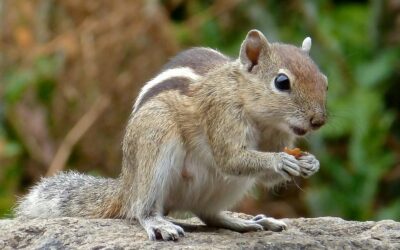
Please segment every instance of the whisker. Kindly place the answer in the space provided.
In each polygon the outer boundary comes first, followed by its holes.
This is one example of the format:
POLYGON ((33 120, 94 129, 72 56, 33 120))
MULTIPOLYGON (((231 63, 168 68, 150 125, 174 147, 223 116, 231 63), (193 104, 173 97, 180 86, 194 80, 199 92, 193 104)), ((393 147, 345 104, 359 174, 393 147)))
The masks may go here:
POLYGON ((304 190, 299 186, 294 177, 292 177, 292 179, 296 187, 303 192, 305 192, 305 190, 304 190))

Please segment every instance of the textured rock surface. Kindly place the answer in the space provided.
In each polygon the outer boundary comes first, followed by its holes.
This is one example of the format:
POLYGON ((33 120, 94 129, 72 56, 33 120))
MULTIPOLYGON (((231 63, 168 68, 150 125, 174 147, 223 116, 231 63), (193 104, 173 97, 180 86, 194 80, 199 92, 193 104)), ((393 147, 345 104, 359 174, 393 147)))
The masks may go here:
MULTIPOLYGON (((187 236, 176 242, 151 242, 147 240, 147 235, 137 223, 130 223, 123 220, 101 219, 87 219, 71 218, 23 220, 18 219, 10 220, 0 220, 0 249, 123 249, 142 249, 146 248, 155 249, 163 248, 188 249, 300 249, 400 249, 400 223, 389 220, 374 222, 362 222, 346 221, 339 218, 329 217, 320 218, 302 218, 285 220, 290 227, 287 231, 276 233, 266 231, 241 234, 227 230, 204 227, 197 219, 182 221, 193 225, 185 227, 187 236)), ((243 217, 243 215, 235 214, 235 216, 243 217)))

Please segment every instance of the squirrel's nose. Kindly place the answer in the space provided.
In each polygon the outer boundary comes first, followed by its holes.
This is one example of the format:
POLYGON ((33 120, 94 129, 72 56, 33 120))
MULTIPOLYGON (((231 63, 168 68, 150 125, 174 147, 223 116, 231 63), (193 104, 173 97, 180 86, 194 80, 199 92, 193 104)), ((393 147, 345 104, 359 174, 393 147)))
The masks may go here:
POLYGON ((311 117, 310 122, 311 126, 313 129, 317 129, 324 125, 326 121, 326 119, 324 115, 313 115, 315 116, 311 117))

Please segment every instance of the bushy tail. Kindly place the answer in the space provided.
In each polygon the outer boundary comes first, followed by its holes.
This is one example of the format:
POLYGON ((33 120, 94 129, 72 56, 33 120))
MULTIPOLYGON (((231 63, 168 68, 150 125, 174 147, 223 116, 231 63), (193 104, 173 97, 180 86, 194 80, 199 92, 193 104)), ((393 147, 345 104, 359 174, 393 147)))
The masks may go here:
POLYGON ((15 210, 16 217, 41 218, 68 217, 108 218, 112 218, 119 217, 121 208, 120 186, 117 179, 112 179, 100 178, 81 174, 74 172, 65 172, 49 178, 43 178, 37 185, 33 187, 27 195, 20 200, 15 210))

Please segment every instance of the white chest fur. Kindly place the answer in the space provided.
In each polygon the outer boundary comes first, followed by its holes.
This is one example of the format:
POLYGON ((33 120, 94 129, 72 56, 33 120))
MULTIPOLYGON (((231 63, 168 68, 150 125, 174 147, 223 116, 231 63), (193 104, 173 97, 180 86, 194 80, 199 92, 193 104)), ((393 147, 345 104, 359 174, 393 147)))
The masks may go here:
POLYGON ((246 193, 253 185, 256 179, 249 177, 241 177, 229 176, 219 171, 214 162, 211 150, 206 142, 203 138, 199 138, 197 146, 192 150, 185 152, 183 165, 177 166, 169 191, 170 191, 165 202, 165 208, 168 210, 174 210, 191 211, 195 213, 200 212, 215 212, 229 208, 235 205, 246 193))

